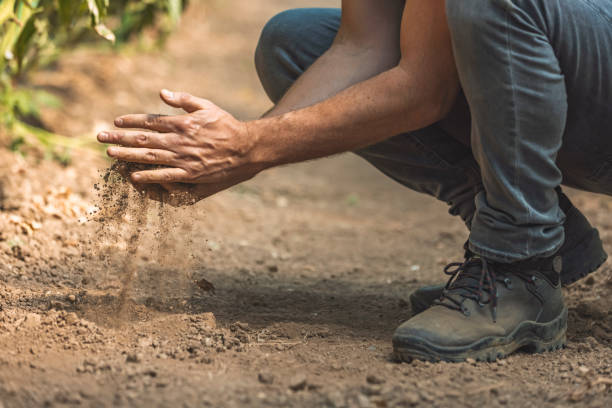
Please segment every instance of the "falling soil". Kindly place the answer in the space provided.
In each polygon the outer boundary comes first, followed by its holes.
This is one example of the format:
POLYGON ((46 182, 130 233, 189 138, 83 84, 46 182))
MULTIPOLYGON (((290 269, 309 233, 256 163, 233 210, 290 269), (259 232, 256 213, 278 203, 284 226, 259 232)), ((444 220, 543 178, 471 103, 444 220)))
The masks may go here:
MULTIPOLYGON (((173 277, 175 286, 190 281, 190 272, 191 266, 188 255, 190 251, 189 240, 177 240, 172 231, 176 224, 172 220, 169 207, 165 202, 170 195, 158 185, 144 186, 133 185, 129 181, 129 175, 136 171, 151 170, 157 166, 126 163, 116 161, 102 174, 101 181, 96 187, 98 198, 98 208, 92 219, 99 224, 96 234, 102 241, 94 240, 92 251, 99 254, 100 259, 106 260, 107 269, 118 268, 120 288, 115 309, 115 316, 118 325, 129 320, 129 308, 133 306, 132 295, 134 281, 140 273, 146 275, 146 271, 139 271, 141 257, 149 258, 143 252, 143 245, 149 250, 154 248, 155 254, 153 258, 155 268, 174 271, 169 275, 166 271, 166 278, 173 277), (118 248, 122 247, 123 259, 117 264, 117 257, 110 253, 118 248), (153 241, 152 246, 143 241, 147 238, 153 241)), ((214 293, 214 286, 201 276, 199 281, 195 280, 191 282, 205 291, 214 293)), ((157 292, 149 294, 149 300, 164 298, 163 283, 157 282, 157 292)), ((183 228, 181 233, 189 235, 189 230, 183 228)), ((179 197, 172 196, 174 203, 178 203, 179 197)))

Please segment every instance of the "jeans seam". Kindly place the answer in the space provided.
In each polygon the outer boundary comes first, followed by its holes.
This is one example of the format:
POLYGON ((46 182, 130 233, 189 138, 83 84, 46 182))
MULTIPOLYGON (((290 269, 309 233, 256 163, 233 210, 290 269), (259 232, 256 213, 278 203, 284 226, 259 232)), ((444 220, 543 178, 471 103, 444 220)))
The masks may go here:
POLYGON ((582 2, 590 8, 597 14, 605 20, 606 20, 610 23, 612 23, 612 17, 603 12, 603 11, 589 0, 581 0, 582 2))
POLYGON ((469 247, 471 251, 485 258, 504 263, 509 263, 516 262, 537 257, 541 257, 539 255, 551 256, 559 250, 563 243, 557 244, 545 250, 540 254, 532 255, 531 258, 526 258, 521 256, 515 257, 508 256, 507 253, 500 251, 489 249, 484 249, 482 245, 473 241, 471 238, 469 242, 469 247))
MULTIPOLYGON (((510 78, 510 82, 512 91, 512 99, 510 108, 512 113, 511 117, 512 119, 513 147, 515 158, 513 165, 513 184, 518 191, 522 191, 520 188, 520 145, 519 140, 520 129, 516 129, 519 125, 517 120, 516 103, 516 90, 514 85, 513 56, 512 42, 510 40, 511 33, 509 20, 510 18, 510 12, 506 9, 505 16, 506 40, 508 63, 508 70, 510 78)), ((532 235, 529 229, 527 232, 527 238, 525 242, 525 248, 526 254, 530 252, 532 235)), ((527 223, 532 217, 531 210, 527 207, 528 215, 527 223)))

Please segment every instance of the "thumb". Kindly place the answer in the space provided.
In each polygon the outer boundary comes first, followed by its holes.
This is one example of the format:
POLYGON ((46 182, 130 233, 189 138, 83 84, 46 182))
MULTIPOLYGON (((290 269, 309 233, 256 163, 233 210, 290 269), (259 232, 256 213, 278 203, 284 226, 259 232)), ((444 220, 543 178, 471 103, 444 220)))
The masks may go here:
POLYGON ((187 112, 191 113, 198 110, 209 108, 212 104, 211 102, 205 99, 199 98, 187 93, 181 92, 172 92, 168 90, 164 89, 160 93, 162 100, 169 105, 176 108, 181 108, 187 112))

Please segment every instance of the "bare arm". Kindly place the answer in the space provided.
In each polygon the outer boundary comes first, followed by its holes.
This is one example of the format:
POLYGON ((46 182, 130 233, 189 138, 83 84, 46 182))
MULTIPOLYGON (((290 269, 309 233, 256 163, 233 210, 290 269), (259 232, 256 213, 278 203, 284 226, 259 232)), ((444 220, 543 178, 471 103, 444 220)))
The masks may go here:
POLYGON ((342 6, 342 18, 338 33, 330 49, 314 62, 293 85, 275 107, 265 115, 265 117, 276 116, 318 103, 355 84, 370 78, 397 65, 400 58, 400 28, 403 4, 403 0, 344 0, 342 6))
MULTIPOLYGON (((193 194, 201 198, 248 179, 268 167, 317 158, 355 149, 376 143, 397 134, 421 128, 440 120, 451 108, 459 90, 459 86, 445 14, 445 0, 407 0, 402 17, 400 41, 401 58, 398 64, 390 69, 354 85, 319 103, 297 110, 247 123, 240 122, 208 101, 185 94, 162 94, 163 99, 172 106, 181 107, 191 114, 183 116, 165 117, 152 117, 145 115, 130 115, 119 118, 115 125, 126 128, 143 128, 159 132, 109 132, 98 137, 100 141, 128 146, 109 148, 109 155, 121 160, 165 165, 169 168, 132 173, 134 183, 194 183, 193 194)), ((287 96, 283 104, 287 110, 305 103, 304 90, 307 85, 296 85, 291 96, 287 96)), ((311 99, 324 98, 323 92, 309 94, 311 99)))

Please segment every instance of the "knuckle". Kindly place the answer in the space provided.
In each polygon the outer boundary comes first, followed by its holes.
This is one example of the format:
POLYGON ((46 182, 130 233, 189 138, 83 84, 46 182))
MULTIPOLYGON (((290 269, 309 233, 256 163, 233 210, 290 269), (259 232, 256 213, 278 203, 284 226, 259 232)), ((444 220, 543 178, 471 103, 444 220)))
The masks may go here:
POLYGON ((149 151, 145 153, 145 158, 147 161, 151 161, 154 162, 158 160, 159 156, 156 152, 152 151, 149 151))
POLYGON ((136 140, 137 144, 142 145, 146 145, 149 141, 149 137, 145 134, 140 134, 136 136, 136 140))
POLYGON ((202 162, 201 161, 197 161, 197 162, 191 164, 190 168, 191 172, 195 174, 200 175, 204 173, 206 169, 206 165, 202 162))
POLYGON ((185 125, 184 131, 190 136, 195 136, 200 132, 202 127, 201 124, 200 120, 197 119, 193 117, 189 117, 189 118, 185 120, 184 127, 185 125))

